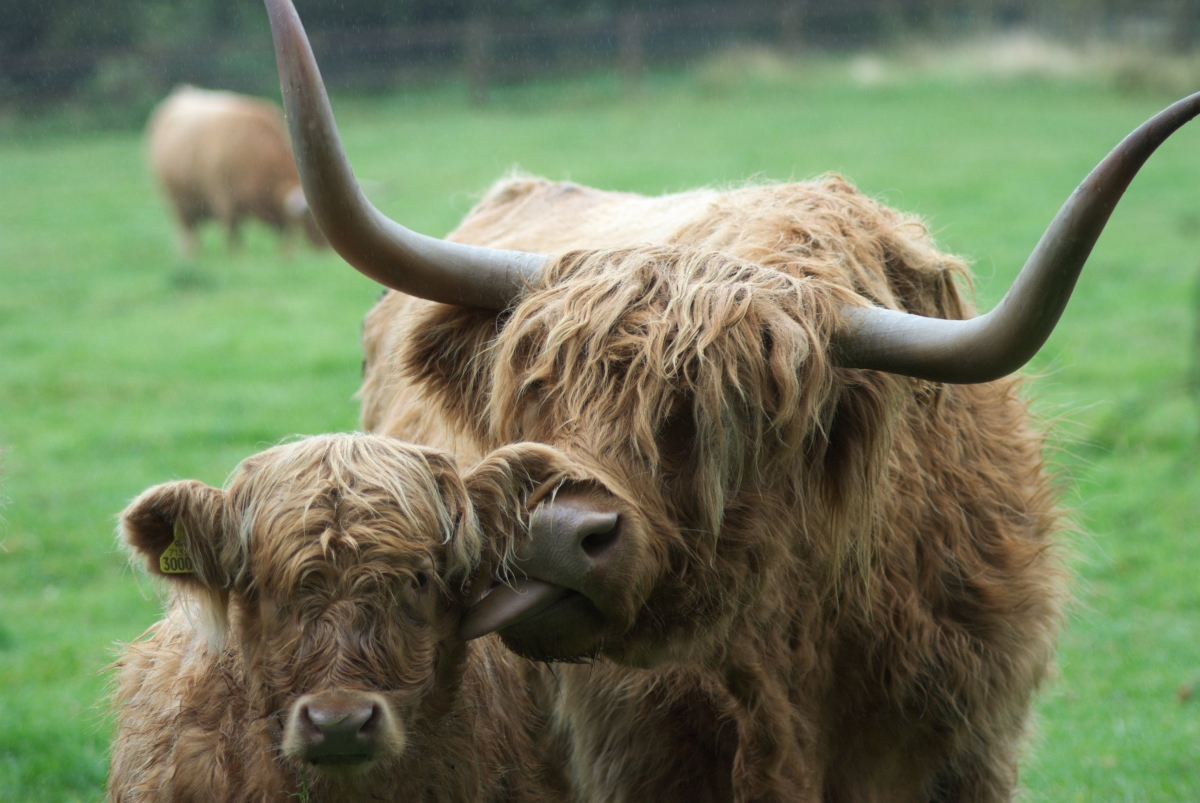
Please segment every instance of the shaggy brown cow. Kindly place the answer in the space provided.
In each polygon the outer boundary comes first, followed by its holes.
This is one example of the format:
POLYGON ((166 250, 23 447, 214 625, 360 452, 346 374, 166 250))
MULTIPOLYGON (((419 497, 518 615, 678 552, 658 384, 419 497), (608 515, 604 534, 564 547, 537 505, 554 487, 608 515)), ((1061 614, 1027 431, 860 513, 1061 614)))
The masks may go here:
POLYGON ((466 599, 464 585, 477 569, 483 545, 465 488, 448 454, 376 436, 321 436, 271 449, 243 461, 225 492, 193 481, 172 482, 143 492, 121 516, 125 538, 154 574, 165 576, 174 590, 168 615, 119 659, 116 698, 119 732, 114 743, 107 798, 114 803, 150 801, 351 801, 543 801, 545 775, 535 757, 530 731, 537 721, 530 699, 530 667, 491 638, 467 643, 455 635, 466 599))
POLYGON ((527 656, 559 660, 595 659, 589 666, 562 666, 552 713, 578 800, 1001 801, 1012 799, 1032 695, 1049 668, 1066 590, 1053 536, 1060 523, 1042 457, 1043 440, 1008 374, 1020 367, 1047 338, 1107 217, 1138 168, 1163 140, 1200 110, 1200 94, 1175 105, 1135 132, 1095 169, 1059 213, 1004 302, 977 318, 957 287, 963 263, 936 250, 921 223, 867 198, 841 179, 649 198, 533 179, 501 182, 445 242, 418 235, 381 216, 360 194, 343 154, 316 67, 290 2, 268 0, 288 114, 313 210, 336 249, 358 269, 396 290, 371 311, 366 330, 365 426, 486 457, 474 472, 488 528, 522 535, 512 555, 529 580, 496 588, 465 618, 465 636, 498 628, 509 646, 527 656))
POLYGON ((498 326, 494 315, 389 295, 368 316, 364 426, 424 437, 434 408, 459 446, 494 451, 474 471, 495 489, 480 509, 502 518, 488 529, 530 533, 521 569, 546 583, 529 589, 530 608, 479 609, 471 633, 498 627, 508 646, 533 658, 567 660, 600 655, 593 665, 562 668, 554 718, 569 751, 578 800, 1006 800, 1011 796, 1031 695, 1048 670, 1064 596, 1063 575, 1051 541, 1058 522, 1038 431, 1031 427, 1014 380, 957 387, 838 367, 827 356, 835 300, 848 287, 887 306, 960 319, 969 311, 952 282, 962 264, 930 247, 922 228, 833 179, 646 201, 536 180, 507 181, 486 198, 454 234, 478 242, 505 238, 567 230, 586 248, 606 236, 580 221, 605 219, 605 206, 638 205, 640 221, 672 229, 686 243, 571 252, 554 262, 498 326), (673 217, 678 209, 708 208, 700 218, 673 217), (518 214, 539 207, 536 222, 518 214))
POLYGON ((152 173, 182 226, 182 245, 189 255, 198 250, 197 225, 213 217, 226 228, 231 249, 240 244, 240 222, 252 216, 277 229, 286 239, 292 229, 302 228, 313 245, 320 248, 326 243, 309 211, 298 177, 284 122, 276 106, 266 101, 222 91, 208 91, 185 85, 176 89, 156 108, 149 120, 146 133, 147 158, 152 173))

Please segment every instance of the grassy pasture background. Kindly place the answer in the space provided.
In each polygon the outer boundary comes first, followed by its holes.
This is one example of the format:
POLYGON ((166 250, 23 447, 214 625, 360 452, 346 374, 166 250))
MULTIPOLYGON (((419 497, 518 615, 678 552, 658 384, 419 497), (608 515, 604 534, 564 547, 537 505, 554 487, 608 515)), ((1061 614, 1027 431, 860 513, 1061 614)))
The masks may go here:
MULTIPOLYGON (((0 140, 0 523, 0 801, 81 801, 102 798, 110 724, 101 701, 115 644, 136 638, 156 618, 160 604, 152 583, 132 573, 113 538, 114 516, 143 487, 179 477, 220 484, 238 460, 287 436, 355 428, 360 320, 380 290, 331 255, 302 250, 281 257, 271 234, 253 229, 244 252, 228 256, 216 231, 209 231, 202 256, 189 262, 176 254, 169 221, 145 174, 136 133, 80 133, 0 140)), ((487 109, 469 108, 455 87, 381 98, 334 98, 346 145, 360 176, 379 183, 379 206, 418 230, 439 235, 450 229, 488 183, 512 167, 601 187, 652 193, 746 180, 802 178, 835 169, 897 207, 925 215, 944 248, 974 258, 980 306, 994 305, 1062 201, 1108 148, 1172 98, 1122 94, 1084 83, 964 81, 944 77, 865 87, 832 72, 809 81, 656 74, 634 95, 606 76, 498 92, 487 109)), ((1184 801, 1200 799, 1200 704, 1188 690, 1200 691, 1200 473, 1196 464, 1200 419, 1186 385, 1193 340, 1193 303, 1200 266, 1200 126, 1199 122, 1167 143, 1138 177, 1101 239, 1057 334, 1034 362, 1031 395, 1061 436, 1053 458, 1084 533, 1071 537, 1078 598, 1059 650, 1060 673, 1039 698, 1039 730, 1025 763, 1024 781, 1036 801, 1184 801)))

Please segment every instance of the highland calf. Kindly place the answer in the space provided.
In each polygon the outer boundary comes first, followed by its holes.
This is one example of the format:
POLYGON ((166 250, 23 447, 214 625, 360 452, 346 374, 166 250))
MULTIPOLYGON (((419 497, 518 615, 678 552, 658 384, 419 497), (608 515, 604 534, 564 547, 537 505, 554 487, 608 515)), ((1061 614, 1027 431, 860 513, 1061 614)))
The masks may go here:
POLYGON ((514 536, 512 557, 524 578, 496 586, 465 615, 460 634, 472 638, 496 629, 510 648, 533 659, 590 662, 559 667, 549 712, 577 801, 1011 801, 1033 695, 1050 667, 1066 591, 1054 534, 1062 527, 1042 456, 1043 438, 1011 377, 1051 333, 1107 217, 1140 166, 1163 140, 1200 111, 1200 94, 1179 102, 1137 130, 1098 166, 1059 212, 1004 302, 978 318, 961 292, 964 263, 937 250, 920 221, 887 208, 840 179, 650 198, 534 179, 513 179, 497 184, 446 241, 425 237, 386 219, 364 200, 345 158, 315 63, 289 0, 268 0, 288 116, 313 210, 336 250, 359 270, 393 289, 367 317, 363 425, 456 450, 471 472, 485 531, 514 536))
POLYGON ((118 733, 114 743, 107 798, 114 803, 310 801, 543 801, 546 776, 535 756, 531 733, 538 721, 529 698, 536 675, 493 639, 466 643, 456 635, 470 579, 487 557, 465 487, 447 454, 376 436, 324 436, 277 447, 243 461, 226 491, 185 480, 144 491, 122 514, 123 536, 152 572, 165 578, 173 591, 168 615, 119 659, 116 695, 118 733))
POLYGON ((267 101, 226 92, 183 86, 175 90, 155 110, 147 125, 146 144, 149 167, 182 227, 182 245, 188 255, 198 250, 197 225, 213 217, 225 227, 231 249, 240 243, 240 221, 251 216, 278 230, 286 238, 293 229, 302 229, 315 247, 323 246, 325 241, 310 213, 299 181, 285 125, 278 109, 267 101))

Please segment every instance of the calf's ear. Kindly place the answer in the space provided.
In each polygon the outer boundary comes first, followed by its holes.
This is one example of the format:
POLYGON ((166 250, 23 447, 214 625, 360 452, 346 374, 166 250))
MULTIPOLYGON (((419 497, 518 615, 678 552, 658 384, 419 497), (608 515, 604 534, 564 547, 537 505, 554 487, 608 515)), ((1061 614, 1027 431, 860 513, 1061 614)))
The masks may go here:
POLYGON ((510 565, 519 542, 527 531, 531 509, 543 497, 571 477, 571 466, 563 455, 551 447, 535 443, 518 443, 496 449, 465 474, 464 483, 475 510, 482 535, 483 571, 498 576, 508 576, 511 572, 510 565))
POLYGON ((145 562, 147 570, 175 582, 196 587, 219 597, 218 604, 223 609, 224 598, 233 578, 233 554, 239 547, 225 535, 228 531, 224 492, 196 481, 179 481, 152 487, 141 494, 121 513, 120 522, 124 540, 145 562))
POLYGON ((439 505, 437 513, 441 525, 444 554, 443 578, 451 588, 461 588, 468 584, 480 562, 480 530, 473 506, 465 488, 453 456, 441 451, 422 447, 423 456, 436 481, 439 495, 439 505))

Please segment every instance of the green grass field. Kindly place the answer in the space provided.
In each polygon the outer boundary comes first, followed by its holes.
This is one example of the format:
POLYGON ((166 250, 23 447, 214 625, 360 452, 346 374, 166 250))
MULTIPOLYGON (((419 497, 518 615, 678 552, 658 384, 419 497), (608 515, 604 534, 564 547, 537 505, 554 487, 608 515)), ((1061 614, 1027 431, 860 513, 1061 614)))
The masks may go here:
MULTIPOLYGON (((190 262, 177 255, 169 221, 145 174, 136 133, 80 134, 0 141, 0 715, 0 801, 81 801, 102 798, 110 727, 104 708, 105 671, 118 643, 134 639, 156 618, 160 604, 152 583, 132 572, 114 540, 114 516, 140 489, 188 476, 218 485, 240 459, 289 435, 355 428, 360 320, 380 290, 328 253, 281 256, 270 234, 254 229, 242 254, 227 255, 215 230, 208 233, 203 256, 190 262)), ((450 229, 489 182, 513 167, 601 187, 652 193, 759 178, 775 180, 838 171, 899 208, 925 215, 944 248, 974 258, 980 304, 996 302, 1062 201, 1107 149, 1171 98, 1123 95, 1084 85, 917 82, 871 90, 839 80, 724 83, 719 90, 688 76, 658 76, 631 96, 604 77, 497 92, 490 108, 469 109, 452 88, 387 98, 334 100, 348 150, 361 178, 379 182, 379 206, 418 230, 439 235, 450 229)), ((1137 178, 1093 255, 1061 326, 1033 365, 1032 393, 1043 416, 1056 421, 1065 502, 1076 510, 1083 534, 1072 536, 1077 601, 1061 643, 1059 676, 1045 688, 1024 774, 1030 801, 1200 801, 1200 699, 1200 627, 1200 417, 1188 387, 1200 253, 1200 122, 1171 140, 1137 178)))

